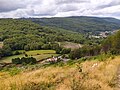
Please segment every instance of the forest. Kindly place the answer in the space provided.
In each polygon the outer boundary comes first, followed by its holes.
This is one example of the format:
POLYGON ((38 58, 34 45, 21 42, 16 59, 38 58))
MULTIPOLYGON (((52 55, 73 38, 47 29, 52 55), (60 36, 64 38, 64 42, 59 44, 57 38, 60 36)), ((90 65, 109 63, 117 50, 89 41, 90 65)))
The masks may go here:
POLYGON ((81 43, 81 44, 85 43, 86 39, 82 34, 58 28, 50 27, 41 26, 32 22, 28 20, 23 20, 15 19, 17 20, 11 19, 0 19, 0 42, 3 42, 3 46, 1 50, 0 48, 0 56, 8 56, 12 54, 11 51, 18 50, 27 50, 25 51, 32 50, 49 49, 55 49, 59 48, 59 46, 57 42, 61 42, 66 41, 70 42, 81 43))
POLYGON ((45 18, 28 18, 28 20, 30 20, 34 22, 40 24, 38 25, 48 26, 57 27, 72 31, 79 32, 83 34, 93 33, 91 34, 95 35, 101 33, 99 32, 109 31, 113 31, 119 29, 120 29, 120 20, 113 18, 105 17, 107 18, 103 17, 97 17, 81 16, 74 16, 70 17, 61 17, 45 18))
POLYGON ((19 50, 23 50, 27 51, 32 50, 55 50, 57 54, 66 54, 70 53, 70 58, 73 59, 82 57, 87 56, 92 56, 100 54, 101 52, 105 52, 106 53, 109 51, 113 54, 119 53, 119 31, 117 34, 110 36, 106 39, 104 41, 101 37, 100 39, 90 38, 85 34, 75 32, 55 27, 45 26, 40 26, 40 25, 35 23, 30 20, 18 19, 0 19, 0 42, 3 42, 3 46, 0 50, 0 57, 10 56, 13 55, 12 51, 19 50), (66 49, 60 46, 59 43, 60 42, 70 42, 77 43, 83 45, 83 47, 77 50, 78 49, 72 50, 69 49, 71 48, 66 49))

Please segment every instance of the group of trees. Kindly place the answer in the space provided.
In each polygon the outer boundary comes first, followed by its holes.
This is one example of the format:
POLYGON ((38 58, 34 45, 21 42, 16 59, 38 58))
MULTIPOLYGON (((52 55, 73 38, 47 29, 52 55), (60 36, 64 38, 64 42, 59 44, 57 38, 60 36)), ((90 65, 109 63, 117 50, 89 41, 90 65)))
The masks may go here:
POLYGON ((120 31, 119 31, 113 35, 109 36, 106 40, 105 39, 102 45, 102 49, 105 53, 109 52, 113 54, 120 54, 120 31))
POLYGON ((32 57, 21 57, 23 58, 18 58, 12 59, 12 63, 15 64, 34 64, 38 61, 34 58, 32 57))
POLYGON ((74 50, 70 52, 70 58, 73 59, 74 59, 87 56, 92 56, 97 55, 102 53, 106 53, 107 55, 107 53, 116 54, 120 54, 120 31, 116 32, 115 34, 108 37, 104 40, 103 41, 100 45, 93 45, 83 46, 82 48, 74 50))
POLYGON ((100 46, 96 45, 98 46, 83 46, 82 48, 78 49, 76 49, 70 52, 69 57, 72 59, 77 59, 83 57, 90 56, 94 56, 100 54, 101 50, 101 46, 100 46))
POLYGON ((69 31, 62 29, 54 27, 49 27, 41 26, 28 20, 18 19, 0 19, 0 41, 3 42, 4 45, 2 49, 0 49, 0 57, 4 56, 8 56, 11 55, 11 51, 18 50, 27 50, 25 51, 34 50, 47 49, 51 49, 56 50, 57 53, 67 53, 71 51, 69 50, 63 49, 55 42, 60 42, 65 41, 72 42, 81 43, 83 44, 86 40, 84 36, 82 34, 70 31, 69 31))
POLYGON ((92 34, 100 33, 102 31, 108 31, 106 30, 110 31, 115 30, 120 28, 120 20, 119 20, 112 18, 105 18, 93 17, 79 16, 75 17, 77 16, 73 17, 66 17, 56 18, 58 17, 54 18, 30 18, 31 21, 32 19, 32 21, 41 25, 48 26, 50 26, 62 28, 68 30, 79 32, 84 33, 84 34, 90 32, 94 33, 92 34))
POLYGON ((0 58, 5 56, 9 56, 12 55, 12 50, 9 46, 5 45, 1 48, 0 49, 0 58))
POLYGON ((34 23, 28 20, 16 19, 0 19, 0 41, 2 41, 4 45, 3 46, 0 50, 0 57, 8 56, 12 55, 12 51, 17 50, 24 50, 28 51, 31 50, 50 49, 55 50, 57 54, 70 54, 70 58, 73 59, 82 57, 87 56, 91 56, 100 54, 101 51, 105 52, 105 53, 109 51, 114 54, 118 53, 119 55, 120 51, 120 31, 118 32, 114 35, 109 37, 101 44, 101 40, 87 39, 88 38, 82 35, 82 34, 58 28, 54 27, 44 27, 34 23), (74 42, 84 44, 84 45, 82 48, 74 50, 69 49, 60 47, 59 43, 57 42, 65 42, 63 41, 74 42), (85 45, 86 44, 88 45, 85 45))

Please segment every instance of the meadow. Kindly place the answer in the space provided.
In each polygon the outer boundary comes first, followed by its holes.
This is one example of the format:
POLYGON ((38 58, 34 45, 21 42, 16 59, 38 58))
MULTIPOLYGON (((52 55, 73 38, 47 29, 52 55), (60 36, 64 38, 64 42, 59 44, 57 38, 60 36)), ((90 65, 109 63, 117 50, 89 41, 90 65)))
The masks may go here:
MULTIPOLYGON (((25 53, 29 56, 31 56, 37 59, 37 61, 39 61, 46 58, 53 56, 57 56, 59 54, 55 54, 55 51, 53 50, 36 50, 30 51, 18 50, 19 52, 24 53, 25 53)), ((1 62, 10 63, 12 59, 20 57, 19 58, 26 56, 24 55, 26 54, 19 54, 21 55, 16 55, 5 57, 3 57, 0 61, 1 62)))

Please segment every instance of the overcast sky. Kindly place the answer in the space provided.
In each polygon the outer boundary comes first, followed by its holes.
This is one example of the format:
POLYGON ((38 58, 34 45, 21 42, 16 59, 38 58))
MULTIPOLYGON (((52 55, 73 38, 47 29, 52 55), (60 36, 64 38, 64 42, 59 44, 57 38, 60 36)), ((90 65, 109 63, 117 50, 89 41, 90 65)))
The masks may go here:
POLYGON ((120 0, 0 0, 0 18, 11 18, 28 17, 58 17, 75 16, 89 16, 112 17, 119 18, 120 20, 120 0))

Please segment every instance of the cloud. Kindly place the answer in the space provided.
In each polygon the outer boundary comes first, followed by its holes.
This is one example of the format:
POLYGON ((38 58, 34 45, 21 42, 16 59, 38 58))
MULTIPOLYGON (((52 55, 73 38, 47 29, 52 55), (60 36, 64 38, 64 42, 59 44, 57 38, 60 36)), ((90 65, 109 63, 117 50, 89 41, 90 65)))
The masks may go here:
POLYGON ((109 7, 111 7, 115 6, 120 5, 120 0, 116 0, 112 1, 114 0, 109 0, 109 2, 101 2, 104 4, 102 4, 95 9, 101 9, 109 7))
POLYGON ((120 18, 120 0, 0 0, 0 18, 4 18, 13 17, 13 18, 18 17, 57 17, 74 16, 109 16, 113 17, 120 18))
POLYGON ((26 5, 25 6, 24 2, 21 1, 23 0, 0 0, 0 12, 6 12, 15 10, 20 8, 24 8, 26 5))
POLYGON ((87 3, 91 1, 89 0, 57 0, 56 3, 57 4, 63 4, 76 3, 87 3))

